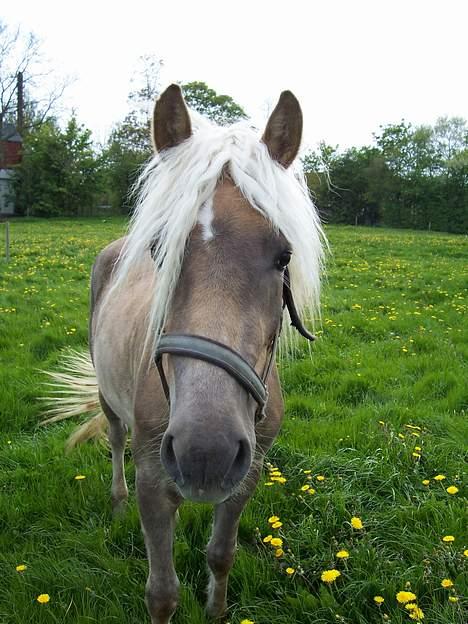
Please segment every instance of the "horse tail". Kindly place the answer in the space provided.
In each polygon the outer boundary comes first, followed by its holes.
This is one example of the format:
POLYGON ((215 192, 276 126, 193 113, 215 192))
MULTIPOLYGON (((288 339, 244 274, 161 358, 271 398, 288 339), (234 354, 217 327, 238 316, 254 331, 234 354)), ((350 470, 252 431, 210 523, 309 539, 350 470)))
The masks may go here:
POLYGON ((70 350, 64 354, 61 363, 61 372, 45 371, 51 381, 45 383, 51 390, 50 395, 43 399, 49 407, 42 415, 48 417, 39 424, 44 425, 87 414, 87 419, 69 437, 66 444, 66 449, 70 450, 77 445, 93 438, 105 438, 107 430, 107 419, 102 410, 99 399, 99 390, 95 370, 89 352, 70 350))

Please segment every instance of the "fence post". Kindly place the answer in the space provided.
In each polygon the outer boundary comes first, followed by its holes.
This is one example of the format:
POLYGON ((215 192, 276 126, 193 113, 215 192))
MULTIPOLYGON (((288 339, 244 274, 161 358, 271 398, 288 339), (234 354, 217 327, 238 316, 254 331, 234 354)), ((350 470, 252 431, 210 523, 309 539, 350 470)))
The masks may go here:
POLYGON ((5 241, 5 248, 6 262, 8 263, 10 260, 10 233, 9 224, 8 220, 5 224, 6 228, 5 241))

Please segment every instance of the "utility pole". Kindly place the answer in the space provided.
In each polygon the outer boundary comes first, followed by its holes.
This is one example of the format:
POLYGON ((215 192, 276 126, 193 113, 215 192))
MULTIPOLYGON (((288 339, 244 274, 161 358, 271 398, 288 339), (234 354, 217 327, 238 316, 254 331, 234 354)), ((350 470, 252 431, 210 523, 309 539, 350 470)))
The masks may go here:
POLYGON ((23 72, 18 72, 17 77, 17 130, 21 137, 22 133, 24 124, 24 95, 23 76, 23 72))

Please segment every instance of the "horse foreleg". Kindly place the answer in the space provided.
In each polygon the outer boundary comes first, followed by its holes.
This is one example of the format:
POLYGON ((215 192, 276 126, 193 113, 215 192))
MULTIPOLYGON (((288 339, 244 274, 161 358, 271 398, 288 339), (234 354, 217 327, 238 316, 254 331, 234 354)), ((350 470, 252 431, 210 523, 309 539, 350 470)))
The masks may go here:
POLYGON ((210 574, 208 589, 208 596, 206 609, 208 614, 213 617, 222 617, 227 607, 227 590, 229 574, 234 562, 239 522, 243 510, 254 490, 258 480, 260 472, 260 468, 255 468, 249 475, 244 485, 245 490, 217 506, 214 513, 213 532, 207 548, 207 558, 210 574))
POLYGON ((179 583, 175 570, 173 560, 173 538, 175 527, 175 517, 179 503, 165 491, 164 485, 157 484, 157 475, 153 473, 146 476, 137 468, 136 486, 142 527, 144 534, 150 569, 146 585, 146 604, 151 617, 152 624, 168 624, 177 606, 179 589, 179 583))
POLYGON ((125 477, 124 464, 124 456, 127 437, 127 427, 111 409, 107 404, 101 393, 99 393, 99 400, 103 411, 109 422, 109 440, 111 445, 112 457, 112 484, 111 489, 112 505, 114 514, 118 513, 124 510, 128 497, 128 490, 125 477))

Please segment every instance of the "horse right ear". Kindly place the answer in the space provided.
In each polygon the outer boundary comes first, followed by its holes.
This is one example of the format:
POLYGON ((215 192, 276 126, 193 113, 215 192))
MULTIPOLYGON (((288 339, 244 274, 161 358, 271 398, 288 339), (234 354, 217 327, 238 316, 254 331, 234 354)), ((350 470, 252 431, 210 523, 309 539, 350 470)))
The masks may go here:
POLYGON ((180 88, 177 84, 172 84, 163 92, 156 102, 153 115, 152 132, 152 136, 155 148, 160 152, 165 149, 173 147, 179 144, 191 136, 192 133, 189 113, 180 88))

